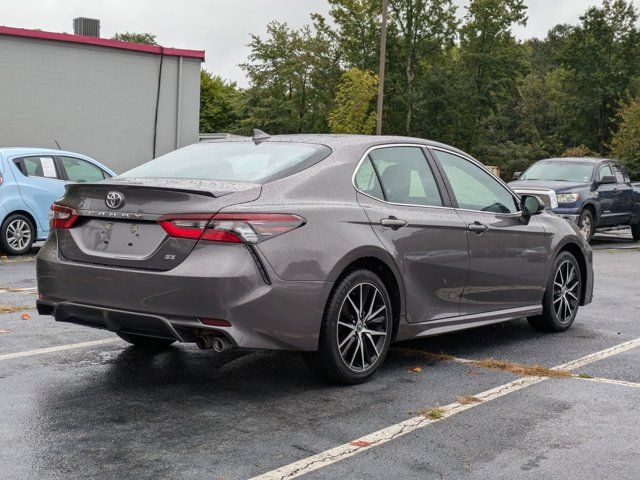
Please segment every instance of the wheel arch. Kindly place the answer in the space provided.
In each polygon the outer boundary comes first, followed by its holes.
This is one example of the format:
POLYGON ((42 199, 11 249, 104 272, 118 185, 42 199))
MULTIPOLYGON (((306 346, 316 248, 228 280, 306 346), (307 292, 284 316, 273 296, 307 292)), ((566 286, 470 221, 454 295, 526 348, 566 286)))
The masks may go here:
POLYGON ((38 224, 34 216, 29 212, 25 210, 14 210, 10 212, 3 218, 2 225, 9 218, 14 215, 19 214, 24 216, 28 218, 32 225, 35 231, 34 230, 34 235, 37 236, 38 224))
POLYGON ((594 222, 594 229, 596 228, 599 222, 600 212, 599 204, 598 206, 595 202, 588 201, 584 203, 581 211, 588 210, 592 215, 594 222))
POLYGON ((377 249, 360 251, 351 255, 345 259, 340 264, 331 274, 331 281, 336 283, 354 270, 363 269, 369 270, 375 273, 380 277, 386 288, 390 297, 392 303, 393 317, 393 338, 395 338, 402 315, 404 311, 404 286, 400 275, 395 264, 388 253, 377 249))

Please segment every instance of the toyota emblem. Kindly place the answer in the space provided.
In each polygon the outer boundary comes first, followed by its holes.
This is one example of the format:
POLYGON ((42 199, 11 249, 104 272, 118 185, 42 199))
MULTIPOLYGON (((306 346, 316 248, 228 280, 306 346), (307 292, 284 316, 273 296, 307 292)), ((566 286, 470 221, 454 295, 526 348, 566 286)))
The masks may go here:
POLYGON ((105 200, 106 205, 111 209, 117 209, 121 207, 124 203, 124 196, 120 193, 115 191, 111 191, 107 193, 105 200))

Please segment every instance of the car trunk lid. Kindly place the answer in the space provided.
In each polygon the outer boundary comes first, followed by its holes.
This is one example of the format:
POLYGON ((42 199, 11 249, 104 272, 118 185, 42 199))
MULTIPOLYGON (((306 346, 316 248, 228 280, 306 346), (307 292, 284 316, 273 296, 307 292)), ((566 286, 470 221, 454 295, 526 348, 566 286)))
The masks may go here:
POLYGON ((69 187, 65 195, 58 203, 77 212, 78 218, 71 229, 57 229, 59 250, 63 257, 72 261, 114 266, 165 271, 174 268, 187 258, 197 243, 197 239, 170 237, 157 220, 166 215, 194 215, 202 219, 209 218, 223 208, 259 199, 261 189, 260 185, 248 183, 201 180, 144 179, 115 179, 94 184, 76 184, 69 187))

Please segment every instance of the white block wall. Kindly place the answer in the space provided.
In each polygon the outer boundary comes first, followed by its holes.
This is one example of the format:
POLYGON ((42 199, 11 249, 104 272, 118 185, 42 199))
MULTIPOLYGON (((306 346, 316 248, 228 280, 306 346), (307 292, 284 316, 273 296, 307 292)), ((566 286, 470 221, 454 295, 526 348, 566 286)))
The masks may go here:
MULTIPOLYGON (((153 158, 154 125, 160 55, 105 47, 46 40, 0 35, 0 146, 15 146, 56 148, 55 141, 64 149, 89 155, 120 173, 153 158)), ((163 63, 156 148, 156 156, 198 141, 199 108, 200 59, 164 55, 163 63), (181 92, 178 96, 178 74, 180 61, 182 61, 181 92), (182 108, 177 112, 179 97, 182 108)))

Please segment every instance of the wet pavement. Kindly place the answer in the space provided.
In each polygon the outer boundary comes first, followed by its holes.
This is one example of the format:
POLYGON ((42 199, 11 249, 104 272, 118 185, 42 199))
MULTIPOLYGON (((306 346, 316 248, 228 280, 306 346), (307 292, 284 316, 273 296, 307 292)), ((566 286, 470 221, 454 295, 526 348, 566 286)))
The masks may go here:
MULTIPOLYGON (((137 351, 107 332, 59 323, 36 314, 34 258, 0 260, 0 307, 15 311, 0 314, 0 449, 0 479, 101 478, 214 478, 236 479, 253 477, 314 455, 415 416, 420 411, 450 404, 462 396, 472 396, 519 378, 513 374, 446 360, 436 361, 402 351, 408 349, 447 353, 463 359, 496 359, 552 367, 640 337, 640 248, 622 234, 602 236, 594 240, 596 281, 594 303, 581 310, 573 328, 564 334, 542 334, 531 329, 525 320, 395 345, 382 370, 367 384, 351 387, 328 385, 312 376, 295 353, 258 351, 202 352, 191 346, 178 345, 161 352, 137 351), (62 347, 56 351, 40 350, 49 347, 62 347)), ((339 461, 298 472, 309 478, 636 478, 640 467, 640 387, 574 378, 559 378, 529 386, 339 461)), ((640 346, 576 369, 576 374, 640 384, 640 346)))

